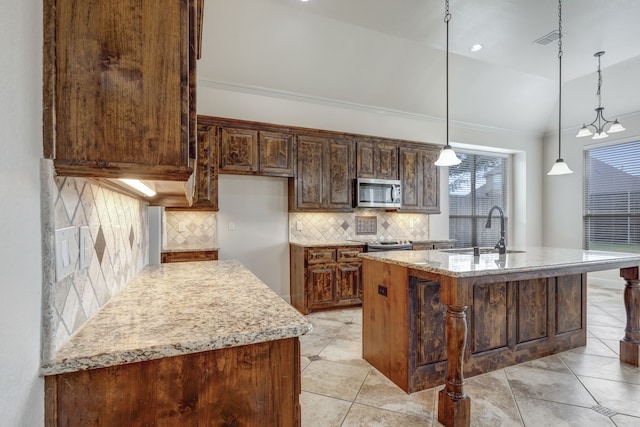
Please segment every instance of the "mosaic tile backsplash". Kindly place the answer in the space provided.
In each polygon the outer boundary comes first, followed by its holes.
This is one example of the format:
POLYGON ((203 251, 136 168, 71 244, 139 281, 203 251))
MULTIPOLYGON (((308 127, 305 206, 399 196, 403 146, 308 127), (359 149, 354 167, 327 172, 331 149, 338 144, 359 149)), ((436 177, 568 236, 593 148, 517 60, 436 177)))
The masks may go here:
POLYGON ((216 214, 211 212, 203 211, 170 211, 165 210, 163 217, 163 248, 167 249, 175 247, 199 249, 202 248, 212 248, 216 246, 216 214))
POLYGON ((394 239, 425 240, 429 239, 429 214, 416 214, 389 212, 376 210, 359 210, 349 213, 305 213, 295 212, 289 213, 289 239, 298 242, 324 240, 389 240, 394 239), (356 217, 374 217, 377 225, 357 228, 356 217), (375 228, 376 234, 368 233, 375 228))
POLYGON ((147 203, 107 189, 95 181, 70 177, 54 177, 50 161, 44 160, 42 170, 43 276, 43 333, 42 360, 50 360, 59 347, 145 267, 148 262, 148 224, 147 203), (55 268, 55 230, 66 227, 75 227, 75 240, 70 251, 71 262, 75 264, 74 272, 56 283, 55 268), (89 236, 86 240, 88 247, 88 267, 80 269, 78 247, 80 226, 88 226, 89 236))

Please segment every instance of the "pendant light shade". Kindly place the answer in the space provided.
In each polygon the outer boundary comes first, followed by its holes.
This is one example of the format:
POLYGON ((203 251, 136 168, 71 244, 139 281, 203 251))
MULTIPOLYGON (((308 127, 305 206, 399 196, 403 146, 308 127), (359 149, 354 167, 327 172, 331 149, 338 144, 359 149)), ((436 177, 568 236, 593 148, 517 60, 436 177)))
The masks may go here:
POLYGON ((561 123, 562 101, 562 22, 562 0, 558 0, 558 19, 559 27, 558 32, 559 36, 558 41, 559 75, 559 100, 558 123, 558 158, 547 175, 560 175, 571 174, 573 172, 564 161, 561 154, 561 146, 562 130, 561 123))
POLYGON ((449 144, 449 23, 451 19, 451 15, 449 11, 449 0, 445 0, 445 14, 444 21, 446 25, 446 101, 446 144, 441 151, 438 158, 434 164, 437 166, 452 166, 460 164, 461 160, 457 156, 454 150, 449 144))
POLYGON ((554 164, 551 169, 547 174, 548 175, 562 175, 574 173, 564 161, 562 158, 559 158, 554 164))
POLYGON ((461 160, 457 156, 455 152, 451 146, 447 144, 441 151, 437 160, 435 163, 436 166, 452 166, 460 164, 461 160))

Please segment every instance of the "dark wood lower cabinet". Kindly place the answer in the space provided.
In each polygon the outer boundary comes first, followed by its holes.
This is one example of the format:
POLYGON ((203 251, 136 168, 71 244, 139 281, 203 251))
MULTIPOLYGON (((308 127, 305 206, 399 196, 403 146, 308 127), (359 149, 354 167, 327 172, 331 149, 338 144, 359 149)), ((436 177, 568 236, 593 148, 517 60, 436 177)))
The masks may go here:
POLYGON ((189 251, 161 252, 161 263, 182 262, 203 261, 218 260, 218 250, 195 250, 189 251))
POLYGON ((304 247, 296 245, 290 245, 290 278, 291 300, 293 306, 305 315, 315 310, 328 309, 339 307, 358 305, 362 304, 362 262, 357 256, 364 251, 364 246, 350 246, 304 247))
POLYGON ((298 337, 280 340, 110 367, 49 376, 45 377, 45 427, 64 426, 68 427, 107 426, 119 427, 126 426, 271 426, 275 427, 301 426, 299 396, 301 391, 300 374, 300 350, 298 337))

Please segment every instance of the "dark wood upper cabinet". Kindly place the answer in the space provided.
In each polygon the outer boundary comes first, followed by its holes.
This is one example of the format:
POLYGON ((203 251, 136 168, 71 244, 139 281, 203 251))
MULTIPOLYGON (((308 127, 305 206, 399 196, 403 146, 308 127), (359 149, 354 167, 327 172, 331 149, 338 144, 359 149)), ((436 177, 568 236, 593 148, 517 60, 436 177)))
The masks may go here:
POLYGON ((439 196, 439 172, 437 168, 434 164, 438 155, 438 147, 405 144, 399 146, 399 164, 400 178, 402 186, 402 208, 398 211, 405 212, 440 213, 439 196))
POLYGON ((189 138, 195 143, 195 66, 196 32, 192 27, 197 13, 195 0, 168 0, 158 7, 155 0, 44 0, 44 89, 43 93, 44 157, 54 159, 54 166, 58 175, 69 175, 113 178, 126 176, 133 178, 187 181, 192 172, 189 162, 189 138))
POLYGON ((257 172, 258 168, 258 130, 224 127, 220 130, 220 172, 233 173, 246 173, 257 172))
POLYGON ((192 207, 218 211, 218 149, 215 136, 216 128, 213 126, 199 125, 197 129, 197 165, 195 169, 194 182, 194 195, 192 207))
POLYGON ((263 174, 274 176, 294 176, 295 154, 294 136, 292 133, 280 132, 260 131, 258 149, 259 155, 258 170, 263 174))
POLYGON ((354 174, 354 160, 355 151, 353 141, 337 139, 329 139, 323 136, 299 135, 297 142, 297 173, 292 186, 290 184, 290 210, 343 211, 353 211, 352 200, 352 189, 354 174))
POLYGON ((356 157, 356 176, 360 178, 389 179, 398 179, 398 148, 397 144, 386 142, 382 140, 358 140, 356 143, 357 148, 356 157))

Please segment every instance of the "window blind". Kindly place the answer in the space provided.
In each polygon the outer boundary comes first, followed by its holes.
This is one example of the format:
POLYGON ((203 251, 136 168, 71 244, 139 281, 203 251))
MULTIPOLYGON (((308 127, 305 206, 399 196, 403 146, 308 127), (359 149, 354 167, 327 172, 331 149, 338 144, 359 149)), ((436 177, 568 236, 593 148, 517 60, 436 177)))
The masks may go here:
POLYGON ((497 243, 500 237, 500 222, 498 212, 494 211, 491 229, 485 228, 489 211, 495 204, 503 209, 505 216, 505 230, 508 224, 507 197, 508 157, 486 154, 476 154, 457 150, 458 155, 462 162, 458 165, 449 167, 449 237, 456 240, 455 247, 487 246, 492 247, 497 243))
POLYGON ((585 149, 584 156, 584 249, 629 252, 640 252, 640 141, 585 149))

